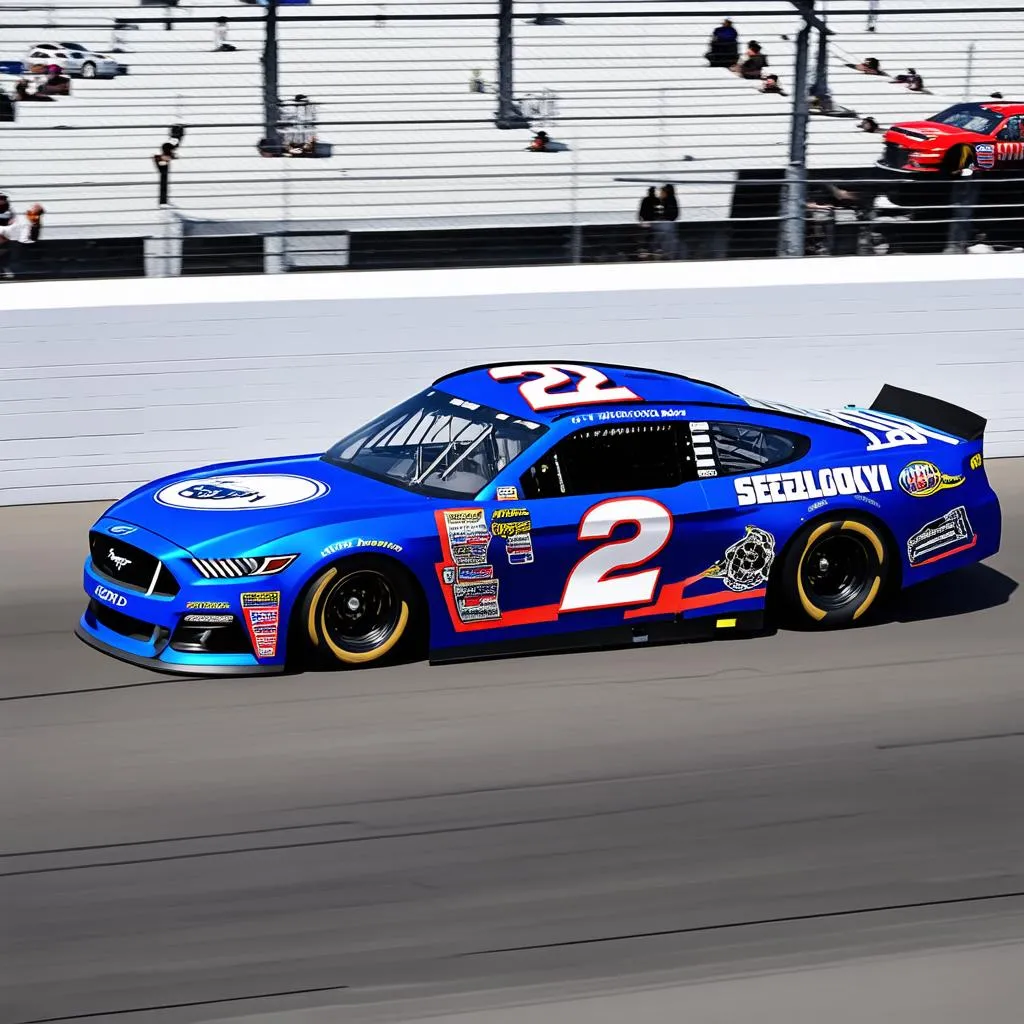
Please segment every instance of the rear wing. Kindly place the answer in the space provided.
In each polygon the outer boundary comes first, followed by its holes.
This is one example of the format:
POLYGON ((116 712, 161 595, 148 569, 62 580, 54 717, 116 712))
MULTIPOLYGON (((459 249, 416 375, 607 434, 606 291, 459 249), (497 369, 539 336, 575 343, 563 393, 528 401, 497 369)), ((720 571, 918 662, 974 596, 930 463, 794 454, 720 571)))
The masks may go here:
POLYGON ((969 441, 977 441, 983 438, 987 422, 985 418, 953 404, 922 394, 885 384, 870 407, 872 411, 894 415, 969 441))

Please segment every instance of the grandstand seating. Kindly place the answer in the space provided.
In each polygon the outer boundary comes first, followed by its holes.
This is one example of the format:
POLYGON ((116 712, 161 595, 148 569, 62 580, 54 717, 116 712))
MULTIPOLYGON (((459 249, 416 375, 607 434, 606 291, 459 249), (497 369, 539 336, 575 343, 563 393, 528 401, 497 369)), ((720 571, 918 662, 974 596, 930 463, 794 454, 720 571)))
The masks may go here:
MULTIPOLYGON (((114 17, 141 24, 125 34, 130 74, 113 81, 73 81, 73 95, 48 104, 19 104, 17 123, 0 125, 0 185, 20 208, 36 200, 48 206, 50 235, 147 235, 158 220, 153 156, 171 123, 188 124, 187 137, 171 173, 172 203, 191 217, 219 220, 333 221, 354 229, 619 223, 631 220, 646 182, 678 181, 682 220, 727 218, 738 170, 780 170, 786 164, 791 98, 759 94, 756 84, 706 66, 702 57, 710 30, 728 10, 719 2, 650 0, 642 9, 666 17, 582 17, 629 10, 613 1, 547 3, 566 20, 562 25, 532 25, 536 4, 518 3, 515 31, 516 95, 527 103, 541 99, 556 115, 534 121, 569 148, 564 153, 528 153, 529 130, 499 131, 493 124, 495 96, 469 91, 474 68, 492 85, 495 77, 495 4, 479 2, 288 6, 280 8, 281 98, 305 92, 319 105, 320 136, 335 146, 329 159, 267 159, 256 152, 262 118, 261 76, 262 8, 225 0, 173 7, 174 29, 164 29, 161 8, 69 0, 18 12, 8 9, 0 59, 18 59, 34 41, 72 37, 106 53, 114 17), (212 19, 228 15, 235 53, 212 53, 212 19), (398 14, 490 15, 477 20, 391 20, 398 14), (322 21, 325 15, 384 14, 384 22, 322 21)), ((899 0, 920 13, 888 15, 883 1, 877 33, 865 32, 862 0, 830 0, 830 84, 837 102, 884 123, 927 115, 961 98, 1024 97, 1024 76, 1013 49, 1024 13, 976 13, 950 33, 948 10, 963 7, 963 0, 899 0), (923 76, 931 94, 921 95, 845 67, 871 53, 893 74, 912 64, 923 76)), ((881 138, 857 131, 855 121, 814 116, 810 136, 810 165, 822 168, 869 168, 880 152, 881 138)), ((736 17, 742 40, 758 38, 788 93, 799 18, 780 0, 755 16, 736 17)), ((0 75, 8 92, 14 79, 0 75)))

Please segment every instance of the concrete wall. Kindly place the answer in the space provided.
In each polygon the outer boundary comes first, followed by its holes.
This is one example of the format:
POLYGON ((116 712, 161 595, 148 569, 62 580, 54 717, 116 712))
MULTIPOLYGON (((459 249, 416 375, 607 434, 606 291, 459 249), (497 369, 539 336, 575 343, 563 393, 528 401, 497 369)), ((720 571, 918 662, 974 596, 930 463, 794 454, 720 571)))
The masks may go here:
POLYGON ((869 402, 883 381, 931 393, 989 416, 987 452, 992 456, 1024 454, 1024 324, 1020 257, 1012 254, 485 270, 0 285, 0 504, 118 497, 137 483, 168 472, 214 461, 323 449, 344 432, 460 364, 533 358, 630 363, 674 370, 717 381, 749 394, 814 405, 869 402))

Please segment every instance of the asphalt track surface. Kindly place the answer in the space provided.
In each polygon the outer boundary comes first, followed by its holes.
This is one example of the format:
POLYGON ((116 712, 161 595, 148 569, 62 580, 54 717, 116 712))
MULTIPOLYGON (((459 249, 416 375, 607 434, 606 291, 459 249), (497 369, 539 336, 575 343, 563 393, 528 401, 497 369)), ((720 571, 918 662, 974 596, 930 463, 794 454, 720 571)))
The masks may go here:
POLYGON ((151 675, 97 655, 70 636, 83 602, 78 575, 87 526, 99 507, 72 505, 0 511, 0 1022, 106 1020, 146 1024, 242 1018, 269 1024, 416 1020, 433 1014, 465 1022, 830 1021, 1020 1022, 1024 994, 1024 618, 1016 581, 1024 578, 1024 462, 989 465, 1005 511, 1003 550, 994 560, 908 594, 888 621, 837 634, 781 633, 759 639, 429 668, 424 666, 270 679, 186 680, 151 675))

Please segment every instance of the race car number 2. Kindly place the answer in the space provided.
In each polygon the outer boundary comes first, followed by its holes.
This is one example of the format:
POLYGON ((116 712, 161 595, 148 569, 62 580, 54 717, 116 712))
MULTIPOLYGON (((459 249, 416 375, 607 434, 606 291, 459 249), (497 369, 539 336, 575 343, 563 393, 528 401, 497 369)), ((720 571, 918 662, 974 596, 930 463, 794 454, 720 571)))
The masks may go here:
POLYGON ((495 381, 507 381, 528 378, 519 387, 520 394, 533 411, 543 411, 580 405, 640 401, 641 397, 625 386, 615 386, 603 372, 591 367, 567 364, 522 364, 491 368, 489 374, 495 381), (554 391, 574 383, 574 387, 569 390, 554 391))
POLYGON ((619 524, 632 524, 636 529, 634 536, 600 545, 578 561, 568 576, 559 608, 560 612, 599 609, 627 605, 649 603, 653 598, 662 567, 653 567, 630 573, 610 574, 616 571, 640 567, 660 553, 668 543, 674 527, 670 511, 656 500, 640 497, 607 499, 593 506, 584 515, 577 530, 580 541, 609 538, 619 524))

